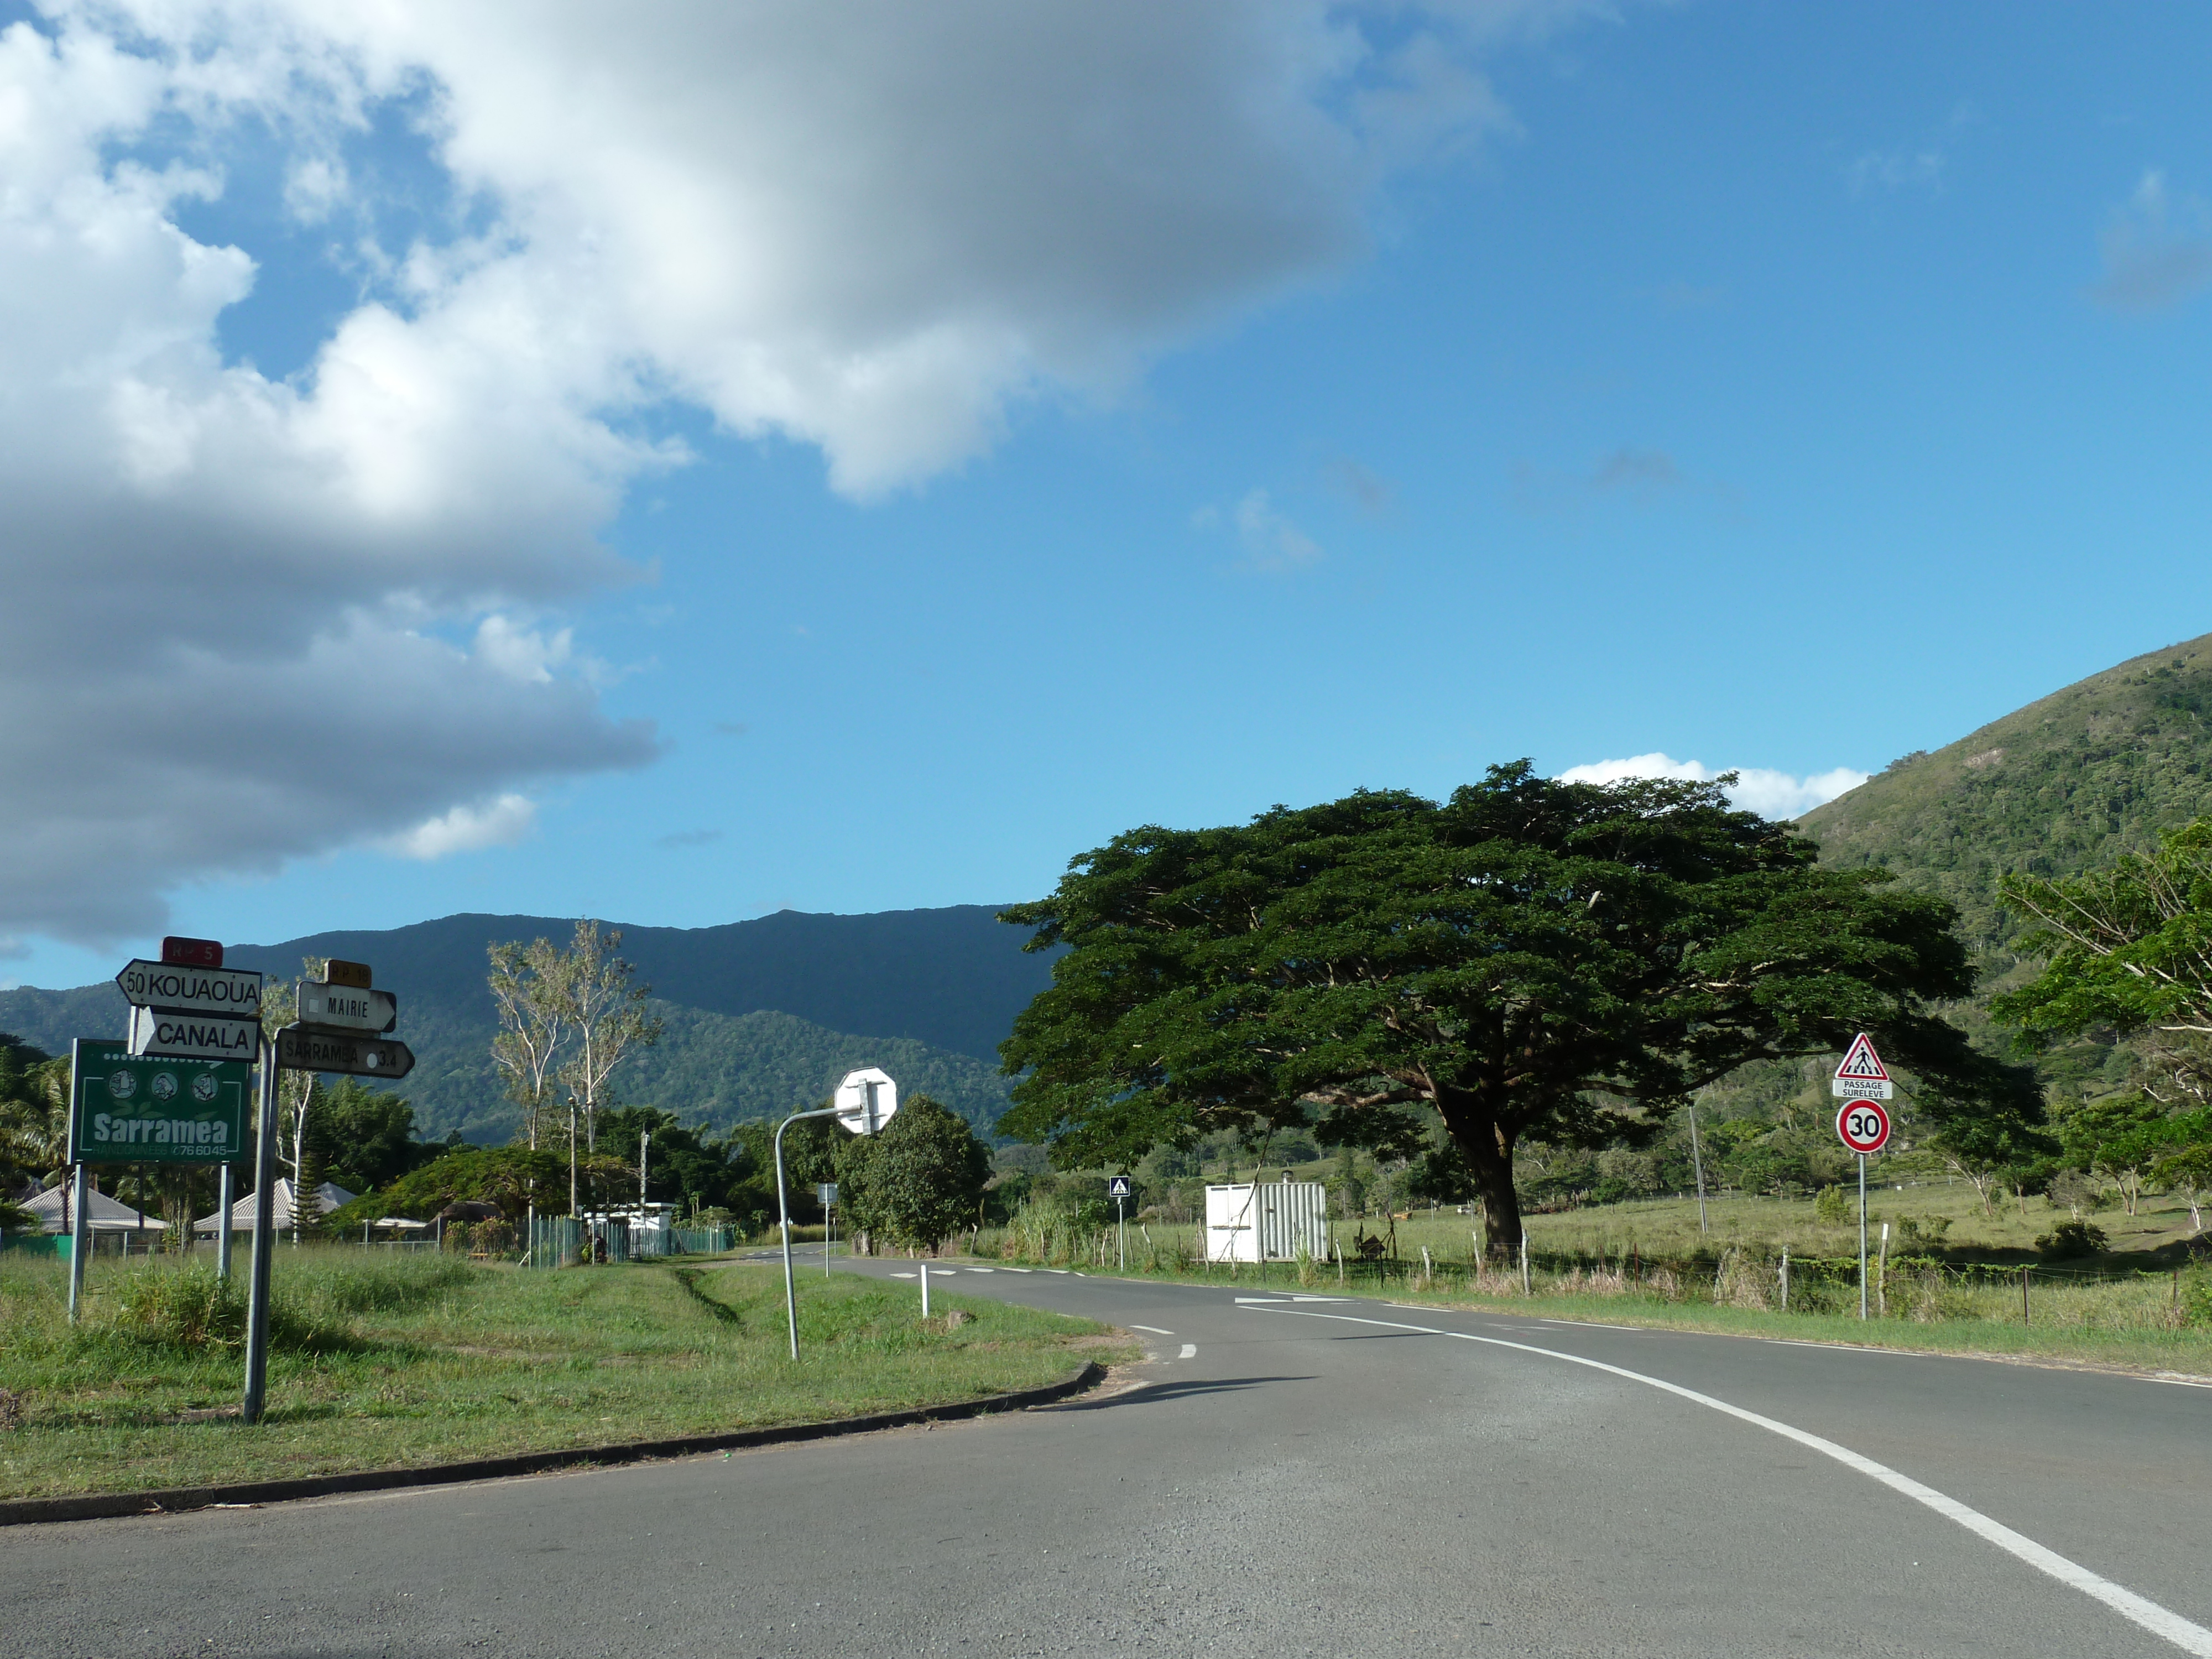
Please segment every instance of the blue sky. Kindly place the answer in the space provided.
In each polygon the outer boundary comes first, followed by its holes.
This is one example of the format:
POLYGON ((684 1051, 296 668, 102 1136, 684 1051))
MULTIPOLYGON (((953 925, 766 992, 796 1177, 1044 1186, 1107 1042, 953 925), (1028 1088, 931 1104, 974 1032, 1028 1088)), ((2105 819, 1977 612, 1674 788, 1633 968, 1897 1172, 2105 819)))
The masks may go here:
POLYGON ((1222 8, 1219 30, 1164 44, 1133 7, 1007 42, 982 4, 901 52, 863 52, 812 8, 742 7, 752 34, 696 40, 672 6, 666 54, 607 58, 580 21, 485 71, 489 36, 444 21, 327 37, 313 7, 162 9, 118 33, 109 12, 13 9, 0 76, 84 116, 69 142, 0 137, 0 159, 64 227, 86 188, 149 250, 133 277, 47 272, 64 326, 13 307, 11 431, 89 433, 109 459, 20 460, 0 642, 40 668, 1 679, 16 776, 66 780, 0 811, 0 929, 17 982, 82 983, 167 930, 252 941, 483 908, 703 926, 781 908, 855 911, 1032 896, 1077 853, 1136 823, 1218 823, 1367 786, 1440 793, 1519 755, 1553 772, 1641 756, 1773 772, 1757 803, 1778 812, 2126 657, 2204 632, 2212 119, 2197 84, 2212 25, 2176 8, 1670 5, 1222 8), (135 716, 103 700, 118 655, 147 673, 135 716), (525 79, 603 72, 580 112, 525 79), (939 99, 902 81, 936 64, 981 90, 939 99), (696 121, 658 115, 678 74, 700 76, 696 121))

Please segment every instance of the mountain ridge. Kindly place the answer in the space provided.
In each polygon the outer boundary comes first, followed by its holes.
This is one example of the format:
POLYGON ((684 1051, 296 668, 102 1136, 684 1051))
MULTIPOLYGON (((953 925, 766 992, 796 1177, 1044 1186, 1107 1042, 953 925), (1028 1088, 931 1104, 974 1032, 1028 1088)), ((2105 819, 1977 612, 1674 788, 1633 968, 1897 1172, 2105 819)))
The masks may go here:
POLYGON ((2212 634, 2143 653, 2045 696, 1932 752, 1906 757, 1867 782, 1801 817, 1796 827, 1819 844, 1824 863, 1891 868, 1905 884, 1948 898, 1960 910, 1963 933, 1979 951, 2002 955, 2021 924, 1997 901, 1996 879, 2007 872, 2067 875, 2153 846, 2159 833, 2212 811, 2212 634))
MULTIPOLYGON (((976 905, 837 916, 787 911, 752 921, 694 929, 621 926, 623 953, 658 992, 654 1006, 670 1028, 661 1044, 625 1062, 612 1081, 623 1102, 660 1107, 716 1127, 817 1102, 847 1069, 881 1064, 908 1089, 933 1093, 987 1135, 1007 1102, 994 1051, 1018 1012, 1049 981, 1051 954, 1023 952, 1026 934, 995 921, 997 907, 976 905)), ((398 1035, 417 1054, 417 1069, 395 1090, 414 1103, 426 1138, 459 1129, 472 1138, 505 1138, 519 1120, 489 1059, 496 1017, 485 982, 487 944, 543 936, 564 944, 575 924, 571 918, 464 913, 386 930, 334 930, 270 945, 226 946, 227 963, 287 978, 298 975, 302 957, 336 956, 369 963, 379 985, 400 998, 398 1035)), ((126 1018, 122 994, 110 983, 58 990, 24 988, 0 993, 0 1027, 52 1052, 65 1052, 72 1036, 120 1034, 126 1018)))

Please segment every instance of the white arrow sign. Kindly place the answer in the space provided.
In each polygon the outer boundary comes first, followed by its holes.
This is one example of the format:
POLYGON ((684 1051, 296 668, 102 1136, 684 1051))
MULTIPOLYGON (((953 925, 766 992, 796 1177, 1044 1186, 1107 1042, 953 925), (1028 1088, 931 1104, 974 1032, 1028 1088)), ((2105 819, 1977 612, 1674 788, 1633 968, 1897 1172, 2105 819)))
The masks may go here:
POLYGON ((258 1018, 214 1016, 190 1012, 134 1006, 131 1011, 128 1047, 132 1055, 159 1058, 254 1060, 257 1057, 260 1029, 258 1018))
POLYGON ((297 1019, 302 1024, 376 1033, 390 1032, 397 1024, 397 1000, 392 993, 305 981, 297 986, 297 1019))
POLYGON ((357 1076, 396 1079, 405 1077, 416 1063, 412 1052, 400 1042, 324 1031, 296 1025, 284 1028, 276 1034, 277 1063, 283 1069, 332 1073, 357 1076))
POLYGON ((114 981, 133 1006, 222 1014, 258 1021, 264 975, 257 971, 191 967, 137 959, 128 963, 114 981))

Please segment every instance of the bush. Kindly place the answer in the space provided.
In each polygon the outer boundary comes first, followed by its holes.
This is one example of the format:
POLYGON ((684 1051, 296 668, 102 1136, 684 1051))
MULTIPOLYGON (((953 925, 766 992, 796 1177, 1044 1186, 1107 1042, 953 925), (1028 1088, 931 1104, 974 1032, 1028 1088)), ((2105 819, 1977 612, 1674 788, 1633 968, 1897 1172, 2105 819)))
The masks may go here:
POLYGON ((2212 1326, 2212 1275, 2199 1268, 2188 1273, 2182 1281, 2182 1306, 2185 1322, 2193 1326, 2212 1326))
POLYGON ((1824 1223, 1842 1224, 1849 1219, 1850 1207, 1841 1187, 1831 1184, 1821 1188, 1814 1200, 1814 1211, 1817 1218, 1824 1223))
POLYGON ((143 1271, 129 1279, 116 1296, 107 1322, 114 1332, 145 1343, 196 1349, 211 1346, 224 1349, 242 1348, 246 1333, 246 1298, 240 1285, 219 1279, 210 1267, 193 1267, 179 1272, 143 1271))
POLYGON ((2039 1237, 2035 1242, 2036 1249, 2048 1260, 2061 1260, 2078 1258, 2100 1254, 2107 1249, 2110 1239, 2104 1231, 2091 1222, 2070 1220, 2058 1224, 2050 1233, 2039 1237))

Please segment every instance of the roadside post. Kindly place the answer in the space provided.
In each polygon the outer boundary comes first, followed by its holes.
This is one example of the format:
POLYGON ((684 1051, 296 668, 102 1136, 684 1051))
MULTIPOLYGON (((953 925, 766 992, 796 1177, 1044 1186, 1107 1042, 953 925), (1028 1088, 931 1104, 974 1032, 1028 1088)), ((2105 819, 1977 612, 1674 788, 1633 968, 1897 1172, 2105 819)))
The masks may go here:
POLYGON ((1859 1196, 1859 1316, 1863 1321, 1869 1316, 1869 1259, 1866 1189, 1867 1158, 1882 1151, 1891 1135, 1891 1119, 1880 1102, 1893 1098, 1893 1086, 1867 1033, 1856 1035, 1832 1079, 1832 1094, 1844 1101, 1836 1118, 1837 1133, 1844 1147, 1857 1157, 1859 1196))
POLYGON ((1109 1180, 1109 1194, 1115 1200, 1117 1214, 1117 1271, 1126 1272, 1126 1224, 1125 1205, 1132 1193, 1132 1182, 1127 1175, 1116 1175, 1109 1180))
POLYGON ((774 1138, 780 1224, 785 1281, 790 1357, 795 1361, 799 1356, 794 1283, 785 1170, 782 1151, 784 1132, 795 1121, 835 1115, 847 1129, 860 1134, 875 1134, 894 1115, 897 1108, 896 1085, 886 1073, 872 1066, 848 1073, 836 1087, 830 1107, 793 1114, 780 1123, 774 1138))
MULTIPOLYGON (((277 1074, 285 1070, 325 1073, 397 1081, 412 1071, 416 1058, 403 1042, 386 1037, 397 1022, 397 1000, 390 993, 374 991, 368 965, 331 959, 321 981, 301 981, 295 987, 296 1021, 264 1039, 253 1235, 250 1273, 246 1385, 241 1415, 248 1425, 260 1420, 265 1401, 269 1297, 274 1237, 273 1193, 277 1126, 277 1074)), ((316 1201, 316 1195, 294 1191, 295 1206, 316 1201)))
POLYGON ((825 1279, 830 1275, 830 1255, 834 1244, 836 1212, 838 1200, 838 1186, 836 1182, 817 1183, 817 1202, 823 1211, 825 1218, 825 1237, 823 1250, 823 1272, 825 1279))
POLYGON ((90 1254, 93 1236, 86 1207, 91 1183, 86 1165, 95 1163, 216 1164, 220 1170, 222 1228, 218 1231, 218 1276, 228 1279, 228 1211, 234 1194, 234 1162, 243 1154, 246 1103, 252 1059, 259 1054, 262 974, 225 968, 219 941, 169 936, 163 939, 160 960, 133 959, 114 980, 131 1007, 126 1039, 77 1039, 73 1044, 67 1151, 72 1165, 71 1317, 80 1311, 84 1258, 90 1254))

